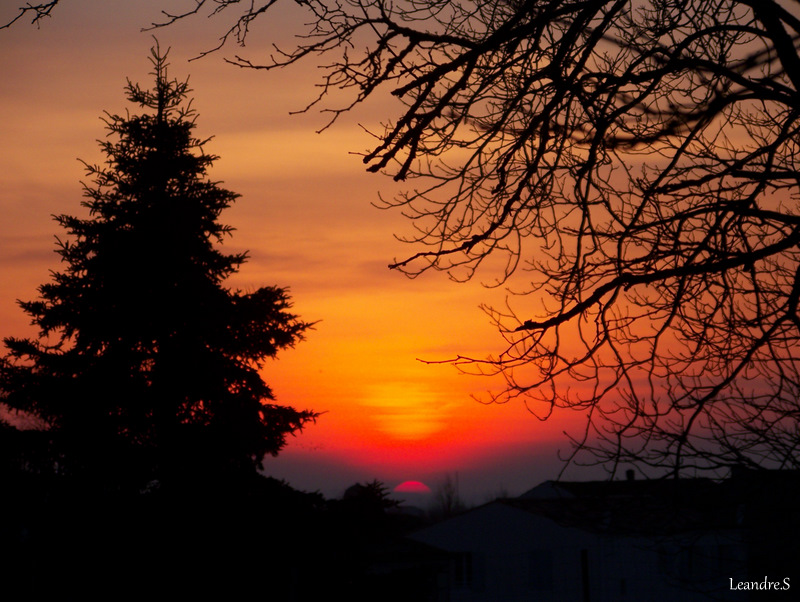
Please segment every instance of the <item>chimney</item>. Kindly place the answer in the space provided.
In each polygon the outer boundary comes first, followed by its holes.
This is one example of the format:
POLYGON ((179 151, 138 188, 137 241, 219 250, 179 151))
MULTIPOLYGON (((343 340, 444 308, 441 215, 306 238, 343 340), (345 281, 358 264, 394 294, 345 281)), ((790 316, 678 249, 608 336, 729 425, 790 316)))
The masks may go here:
POLYGON ((634 481, 635 479, 635 471, 632 469, 627 469, 625 475, 626 473, 626 480, 629 481, 634 481))

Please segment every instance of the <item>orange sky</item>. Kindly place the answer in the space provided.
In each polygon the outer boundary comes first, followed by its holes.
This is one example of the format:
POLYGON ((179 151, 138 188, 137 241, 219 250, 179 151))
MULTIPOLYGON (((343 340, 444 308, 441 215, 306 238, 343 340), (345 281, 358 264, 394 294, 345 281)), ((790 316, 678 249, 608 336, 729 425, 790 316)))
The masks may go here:
MULTIPOLYGON (((222 218, 237 228, 228 250, 250 249, 251 258, 232 284, 246 288, 272 284, 290 287, 296 310, 305 320, 321 320, 307 340, 266 367, 265 376, 281 402, 326 413, 293 441, 278 459, 267 459, 266 471, 299 487, 337 496, 350 483, 378 478, 391 486, 410 478, 432 483, 449 471, 459 471, 461 486, 468 492, 491 491, 501 487, 517 493, 557 474, 554 446, 571 415, 552 423, 541 424, 520 405, 483 406, 468 396, 492 386, 489 381, 460 375, 452 366, 422 364, 417 358, 439 360, 459 353, 480 356, 499 351, 502 342, 478 307, 481 302, 503 303, 505 291, 484 289, 479 282, 455 285, 443 274, 429 274, 412 281, 385 268, 390 261, 411 251, 391 236, 409 230, 402 216, 371 208, 379 190, 386 195, 397 189, 389 178, 366 173, 353 151, 367 150, 371 141, 357 124, 373 125, 397 112, 391 100, 373 102, 321 135, 313 132, 326 122, 319 114, 288 117, 312 97, 318 72, 310 67, 268 74, 225 66, 222 53, 189 63, 187 59, 213 45, 216 21, 195 20, 158 32, 162 47, 171 46, 171 74, 181 78, 189 74, 199 115, 198 135, 215 137, 207 150, 221 157, 211 176, 243 196, 222 218)), ((0 92, 0 163, 3 167, 0 194, 4 217, 0 225, 0 321, 2 336, 35 334, 14 300, 32 299, 58 261, 53 237, 60 233, 51 214, 80 212, 82 167, 77 158, 93 163, 102 159, 95 139, 105 136, 101 113, 126 111, 125 77, 148 85, 150 33, 139 32, 170 2, 66 0, 38 30, 24 23, 0 32, 0 63, 4 79, 0 92)), ((271 32, 255 31, 247 54, 255 57, 271 32)), ((275 20, 270 25, 276 32, 288 29, 275 20)))

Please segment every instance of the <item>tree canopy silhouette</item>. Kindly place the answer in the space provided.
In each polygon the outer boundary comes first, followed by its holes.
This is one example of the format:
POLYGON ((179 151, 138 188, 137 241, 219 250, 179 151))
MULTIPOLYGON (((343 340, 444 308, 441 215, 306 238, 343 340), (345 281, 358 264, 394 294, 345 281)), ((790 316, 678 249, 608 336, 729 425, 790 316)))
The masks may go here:
MULTIPOLYGON (((414 220, 418 250, 391 265, 413 275, 432 267, 466 280, 482 265, 500 266, 494 282, 514 287, 509 308, 487 308, 505 338, 504 351, 488 358, 454 358, 463 369, 504 376, 506 385, 494 401, 521 399, 542 419, 558 407, 584 410, 589 423, 574 445, 613 470, 626 460, 670 471, 723 468, 734 465, 799 467, 798 432, 800 425, 800 225, 798 151, 800 116, 800 7, 796 1, 754 0, 434 0, 302 0, 310 26, 298 33, 297 43, 259 61, 239 55, 231 61, 242 67, 276 69, 310 58, 326 65, 319 96, 309 106, 324 106, 335 117, 384 90, 404 103, 396 118, 376 132, 376 146, 363 157, 369 169, 414 182, 414 188, 384 205, 400 208, 414 220), (341 105, 325 105, 338 88, 352 95, 341 105)), ((206 11, 234 18, 218 42, 244 45, 255 21, 280 9, 280 1, 197 0, 185 13, 162 13, 162 25, 206 11)))
POLYGON ((57 243, 64 268, 39 288, 40 299, 19 303, 40 331, 36 339, 5 338, 9 351, 0 364, 0 388, 4 405, 38 418, 50 435, 54 461, 62 474, 81 475, 112 484, 120 479, 138 487, 155 480, 163 486, 192 474, 243 474, 255 472, 267 454, 277 454, 287 437, 317 415, 273 403, 273 393, 259 373, 264 361, 300 340, 311 325, 289 312, 291 305, 286 289, 268 286, 248 293, 227 288, 223 283, 246 261, 246 253, 224 254, 218 247, 232 230, 218 221, 221 213, 239 196, 208 179, 208 170, 217 157, 204 152, 205 141, 194 136, 196 114, 187 99, 188 83, 168 78, 167 57, 157 46, 151 51, 156 85, 148 90, 128 81, 127 96, 142 114, 106 115, 108 138, 100 143, 106 164, 85 166, 92 181, 84 186, 89 218, 61 215, 55 219, 69 234, 57 243))

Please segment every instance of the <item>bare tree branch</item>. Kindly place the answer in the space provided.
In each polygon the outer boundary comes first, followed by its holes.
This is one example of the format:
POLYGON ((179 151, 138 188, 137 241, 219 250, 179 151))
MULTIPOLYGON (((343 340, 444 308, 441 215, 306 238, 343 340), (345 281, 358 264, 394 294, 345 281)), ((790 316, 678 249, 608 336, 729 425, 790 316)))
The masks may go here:
MULTIPOLYGON (((366 167, 414 184, 404 193, 379 205, 401 210, 415 227, 410 254, 390 265, 413 276, 432 268, 463 281, 491 262, 495 284, 513 287, 515 308, 486 308, 505 341, 501 354, 450 360, 462 369, 502 377, 506 386, 484 401, 522 401, 541 418, 565 408, 586 412, 586 430, 574 437, 574 462, 600 462, 613 474, 621 463, 634 462, 662 473, 724 469, 733 465, 800 467, 800 2, 769 0, 299 0, 309 19, 293 45, 258 60, 238 50, 234 65, 271 71, 309 59, 325 64, 318 95, 306 106, 329 112, 331 121, 376 94, 392 95, 404 104, 396 118, 375 131, 377 145, 363 157, 366 167), (330 105, 333 91, 350 94, 341 105, 330 105)), ((235 17, 212 52, 232 43, 244 47, 254 21, 277 10, 282 0, 198 0, 186 13, 165 14, 161 26, 195 16, 201 8, 235 17)))
POLYGON ((56 5, 58 5, 60 0, 51 0, 51 1, 38 4, 27 3, 19 8, 18 12, 14 18, 3 25, 0 26, 0 30, 9 28, 18 21, 24 18, 31 17, 31 23, 38 26, 43 18, 49 17, 56 5))
MULTIPOLYGON (((609 470, 628 460, 673 472, 723 468, 734 464, 799 466, 800 318, 797 307, 800 259, 800 154, 800 21, 798 4, 764 0, 617 0, 442 2, 363 0, 305 0, 312 24, 293 49, 281 51, 263 63, 237 57, 239 66, 274 69, 317 55, 330 59, 316 106, 334 89, 352 90, 352 102, 332 111, 335 117, 383 89, 404 101, 406 109, 380 133, 375 148, 363 157, 368 169, 422 185, 382 205, 402 209, 418 230, 411 242, 422 248, 390 265, 413 275, 432 267, 466 279, 490 257, 504 259, 497 283, 511 282, 520 266, 529 285, 521 294, 539 305, 536 316, 520 319, 515 312, 489 309, 508 345, 498 357, 453 359, 463 369, 504 376, 507 387, 489 401, 523 399, 540 416, 562 407, 586 411, 587 429, 574 443, 593 461, 608 463, 609 470)), ((242 13, 246 23, 265 4, 242 13)))

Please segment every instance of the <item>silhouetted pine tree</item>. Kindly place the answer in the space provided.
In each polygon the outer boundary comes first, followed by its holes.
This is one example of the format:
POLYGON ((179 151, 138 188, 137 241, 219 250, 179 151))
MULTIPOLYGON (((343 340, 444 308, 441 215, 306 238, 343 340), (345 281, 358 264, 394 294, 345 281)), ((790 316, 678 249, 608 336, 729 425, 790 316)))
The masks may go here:
POLYGON ((108 140, 99 142, 106 159, 104 166, 86 165, 92 182, 84 187, 89 219, 63 215, 55 218, 70 236, 57 244, 65 268, 39 288, 40 300, 19 303, 39 329, 38 339, 5 338, 9 352, 0 365, 0 386, 7 406, 41 418, 51 435, 52 461, 60 474, 79 475, 117 487, 124 484, 139 486, 155 480, 165 486, 190 474, 253 474, 266 455, 279 452, 287 436, 315 417, 315 413, 272 404, 273 394, 258 372, 264 360, 301 339, 310 325, 288 311, 291 305, 285 288, 266 287, 247 294, 224 287, 223 283, 246 259, 246 254, 223 254, 216 246, 232 229, 218 222, 219 214, 238 197, 207 178, 207 171, 216 158, 203 152, 204 141, 194 137, 195 115, 187 98, 188 83, 168 78, 166 56, 156 47, 151 51, 156 87, 146 90, 128 81, 127 98, 145 112, 123 116, 107 114, 108 140))

